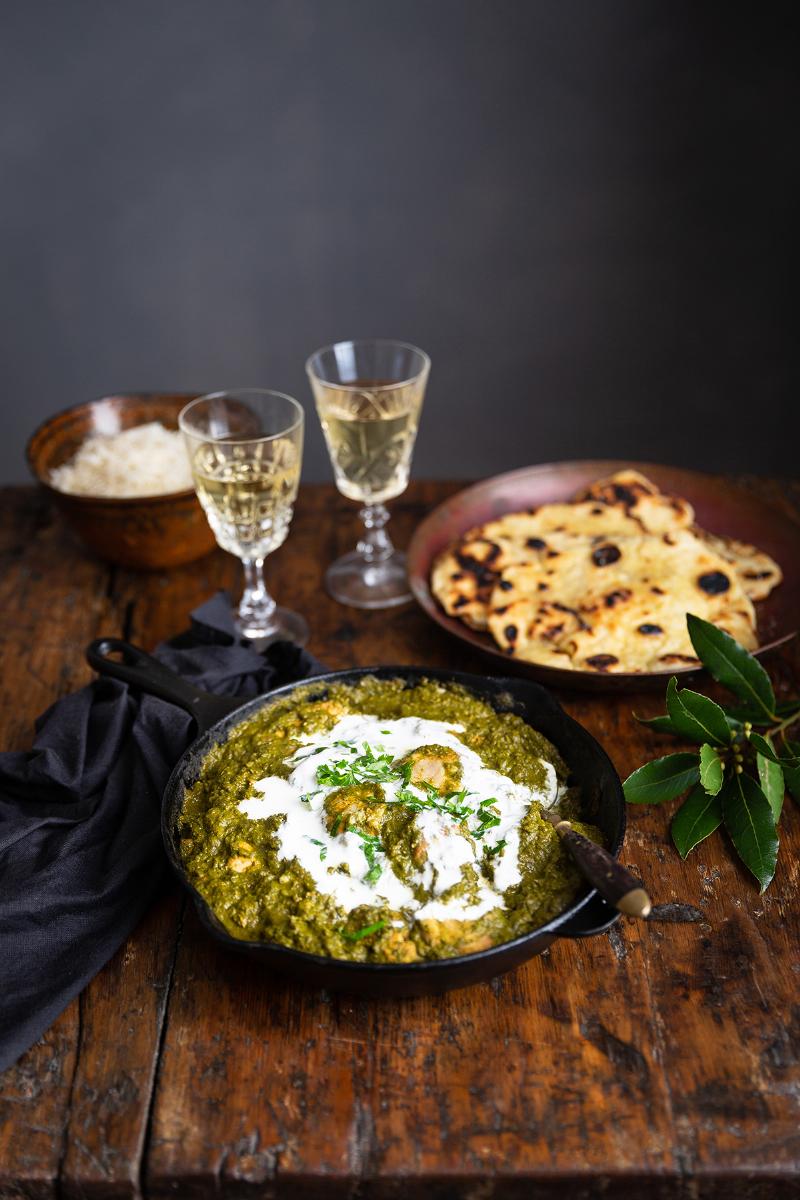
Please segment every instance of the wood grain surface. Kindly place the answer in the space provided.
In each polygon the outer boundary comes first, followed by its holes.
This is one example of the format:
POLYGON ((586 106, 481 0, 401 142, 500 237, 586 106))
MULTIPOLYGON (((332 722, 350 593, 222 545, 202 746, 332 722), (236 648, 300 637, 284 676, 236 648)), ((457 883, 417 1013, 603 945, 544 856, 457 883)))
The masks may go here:
MULTIPOLYGON (((762 1198, 800 1196, 800 965, 797 806, 786 804, 776 882, 763 898, 715 834, 683 863, 668 840, 670 807, 633 809, 622 859, 648 882, 657 910, 646 924, 624 920, 608 934, 580 941, 557 941, 547 953, 505 977, 439 998, 376 1001, 297 989, 210 942, 179 890, 169 887, 114 959, 17 1065, 0 1077, 0 1198, 276 1197, 582 1198, 762 1198)), ((0 632, 2 748, 29 746, 34 717, 58 697, 89 680, 83 647, 98 634, 124 635, 148 648, 185 627, 189 610, 221 586, 238 586, 238 564, 222 552, 168 573, 142 574, 102 566, 76 547, 40 492, 5 488, 0 527, 0 632)), ((303 611, 313 628, 311 650, 333 668, 386 663, 420 664, 486 672, 485 662, 441 632, 414 606, 370 614, 338 606, 321 590, 324 567, 356 540, 356 510, 327 486, 303 488, 289 539, 267 566, 278 600, 303 611)), ((593 696, 560 692, 565 707, 605 745, 623 776, 668 743, 632 721, 631 709, 650 715, 660 708, 657 695, 593 696)), ((416 482, 394 506, 394 533, 402 546, 425 511, 458 488, 456 484, 416 482)), ((752 479, 745 484, 795 517, 800 516, 800 487, 752 479)), ((800 683, 800 660, 794 647, 768 664, 781 694, 800 683)))

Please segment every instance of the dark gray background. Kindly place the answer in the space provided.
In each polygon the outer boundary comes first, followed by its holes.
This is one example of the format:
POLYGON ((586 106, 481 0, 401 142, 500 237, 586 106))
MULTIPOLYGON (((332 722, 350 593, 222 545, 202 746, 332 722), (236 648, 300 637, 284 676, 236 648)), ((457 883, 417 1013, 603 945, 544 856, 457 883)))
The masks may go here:
POLYGON ((539 460, 610 455, 760 472, 794 472, 797 452, 797 327, 789 314, 797 207, 797 45, 789 24, 790 7, 616 0, 239 0, 142 2, 27 2, 0 7, 0 357, 3 427, 0 479, 24 479, 24 440, 39 419, 62 407, 120 389, 207 390, 249 384, 285 389, 305 401, 310 414, 306 478, 327 478, 329 470, 303 372, 304 357, 318 345, 349 336, 392 336, 415 342, 432 354, 433 368, 415 464, 417 475, 481 476, 539 460))

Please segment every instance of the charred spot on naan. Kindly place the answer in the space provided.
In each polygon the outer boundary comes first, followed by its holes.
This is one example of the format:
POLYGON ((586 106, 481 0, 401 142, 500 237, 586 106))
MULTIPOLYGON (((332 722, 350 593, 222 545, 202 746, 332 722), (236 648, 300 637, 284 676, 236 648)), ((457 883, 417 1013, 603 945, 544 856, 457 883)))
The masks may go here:
POLYGON ((598 654, 589 657, 584 660, 586 665, 594 670, 602 672, 608 672, 610 668, 619 664, 619 660, 616 656, 609 654, 598 654))
POLYGON ((605 567, 619 560, 621 552, 618 546, 612 543, 603 543, 595 548, 591 554, 591 558, 594 565, 598 567, 605 567))
POLYGON ((717 570, 713 570, 698 577, 697 584, 703 591, 710 595, 716 595, 721 594, 729 590, 731 585, 730 578, 724 572, 717 570))
POLYGON ((631 597, 631 590, 628 588, 620 588, 606 594, 603 598, 603 602, 606 607, 613 608, 618 604, 623 603, 631 597))

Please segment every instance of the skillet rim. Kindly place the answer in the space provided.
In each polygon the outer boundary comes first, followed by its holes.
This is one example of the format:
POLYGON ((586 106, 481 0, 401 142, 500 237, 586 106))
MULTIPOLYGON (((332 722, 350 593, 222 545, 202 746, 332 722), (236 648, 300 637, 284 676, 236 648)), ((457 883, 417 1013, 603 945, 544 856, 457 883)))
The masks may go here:
MULTIPOLYGON (((228 932, 188 876, 173 839, 168 820, 177 821, 184 795, 176 796, 179 788, 185 790, 184 777, 194 762, 200 770, 209 750, 224 741, 230 730, 273 702, 280 701, 299 689, 338 682, 354 683, 367 676, 418 681, 427 677, 460 684, 482 698, 480 686, 497 694, 507 691, 519 706, 525 703, 516 690, 532 690, 559 717, 566 722, 569 732, 584 741, 610 772, 618 808, 618 832, 609 849, 616 859, 624 841, 628 817, 620 777, 607 751, 587 729, 572 717, 546 687, 530 678, 487 675, 406 665, 382 665, 369 667, 354 667, 313 675, 250 698, 202 731, 188 746, 170 773, 162 798, 160 822, 162 839, 171 869, 191 895, 203 926, 215 939, 231 949, 251 955, 264 955, 323 968, 334 966, 344 974, 410 978, 450 968, 455 973, 466 966, 510 954, 530 942, 557 937, 560 930, 596 902, 605 903, 596 888, 590 886, 560 913, 518 937, 470 954, 405 963, 367 962, 317 954, 271 941, 238 938, 228 932)), ((620 913, 607 904, 611 917, 587 932, 592 935, 603 931, 618 921, 620 913)), ((581 936, 565 932, 561 936, 581 936)))

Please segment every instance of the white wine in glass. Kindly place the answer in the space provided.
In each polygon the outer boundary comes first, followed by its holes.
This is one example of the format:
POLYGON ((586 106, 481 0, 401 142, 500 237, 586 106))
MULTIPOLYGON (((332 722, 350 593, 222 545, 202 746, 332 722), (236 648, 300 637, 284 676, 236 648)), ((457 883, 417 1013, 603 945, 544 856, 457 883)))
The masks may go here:
POLYGON ((302 461, 304 414, 298 402, 283 394, 256 389, 244 389, 234 392, 216 393, 198 398, 183 409, 178 419, 189 454, 196 491, 219 545, 242 560, 246 583, 235 620, 242 635, 263 645, 282 639, 304 645, 308 638, 308 627, 301 615, 278 607, 266 588, 263 571, 265 558, 282 544, 287 536, 298 489, 302 461))
POLYGON ((429 357, 415 347, 388 341, 342 342, 314 353, 307 362, 307 369, 334 471, 337 487, 344 496, 362 503, 361 516, 366 529, 355 550, 332 565, 325 576, 328 589, 337 600, 360 607, 382 608, 410 600, 404 556, 395 550, 384 527, 389 517, 385 502, 401 494, 407 487, 412 456, 430 367, 429 357))

